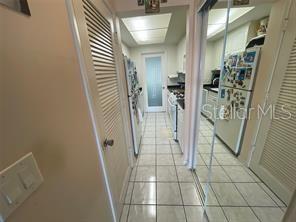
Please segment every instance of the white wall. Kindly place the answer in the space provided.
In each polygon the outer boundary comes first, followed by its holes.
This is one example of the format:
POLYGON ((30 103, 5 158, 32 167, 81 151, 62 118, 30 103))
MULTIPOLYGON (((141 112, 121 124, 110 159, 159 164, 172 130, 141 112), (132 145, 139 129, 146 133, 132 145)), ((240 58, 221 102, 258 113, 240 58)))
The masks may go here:
MULTIPOLYGON (((226 47, 226 55, 229 54, 237 52, 244 51, 246 46, 248 35, 249 27, 250 23, 248 23, 228 33, 226 47)), ((216 41, 215 40, 214 46, 215 50, 214 65, 218 67, 220 66, 223 44, 224 37, 223 37, 216 41)))
POLYGON ((211 82, 211 72, 214 68, 215 70, 215 65, 212 64, 214 64, 213 59, 216 55, 215 54, 215 50, 214 45, 213 43, 208 41, 207 43, 206 50, 205 60, 204 77, 204 81, 203 79, 204 84, 210 84, 211 82))
POLYGON ((180 41, 177 46, 177 71, 181 72, 185 72, 186 63, 185 65, 185 67, 183 63, 184 59, 184 55, 186 55, 186 36, 184 36, 180 41))
POLYGON ((121 43, 122 49, 123 54, 128 57, 130 58, 130 48, 123 43, 121 43))
MULTIPOLYGON (((3 143, 4 135, 4 108, 3 106, 4 94, 3 90, 4 86, 4 48, 3 34, 0 34, 0 156, 3 156, 3 151, 4 141, 3 143)), ((0 13, 0 30, 4 30, 3 25, 4 27, 4 13, 0 13)), ((1 158, 0 159, 0 166, 3 165, 1 158)))
POLYGON ((85 221, 89 222, 106 221, 112 221, 111 211, 109 207, 101 166, 99 161, 95 135, 94 135, 86 98, 82 85, 79 65, 69 23, 65 1, 55 0, 29 0, 32 17, 26 17, 7 8, 0 6, 0 37, 1 69, 0 73, 3 78, 0 82, 0 89, 4 94, 0 98, 0 114, 2 118, 1 127, 5 128, 3 132, 3 139, 0 143, 0 171, 4 169, 29 152, 33 152, 44 178, 44 182, 39 189, 35 192, 6 220, 12 222, 28 221, 33 222, 72 221, 85 221))

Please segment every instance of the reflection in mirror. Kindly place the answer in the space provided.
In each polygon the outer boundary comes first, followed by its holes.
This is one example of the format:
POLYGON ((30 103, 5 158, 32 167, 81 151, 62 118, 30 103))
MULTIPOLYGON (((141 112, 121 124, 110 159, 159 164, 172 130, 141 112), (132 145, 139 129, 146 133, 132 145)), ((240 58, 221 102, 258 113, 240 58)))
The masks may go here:
MULTIPOLYGON (((246 129, 249 122, 252 98, 257 96, 254 87, 260 88, 269 81, 258 80, 258 68, 260 64, 261 52, 265 42, 265 38, 268 33, 269 24, 270 14, 273 3, 232 7, 232 0, 228 0, 228 8, 214 7, 209 11, 207 31, 207 38, 204 67, 200 70, 203 74, 203 83, 201 113, 196 156, 196 174, 203 192, 205 212, 209 221, 241 221, 242 217, 250 221, 269 221, 280 222, 283 216, 290 197, 286 188, 281 190, 281 184, 273 180, 270 173, 277 173, 278 179, 283 177, 274 160, 269 157, 276 158, 271 152, 270 143, 275 141, 265 139, 270 145, 264 145, 263 139, 257 137, 258 142, 249 142, 249 147, 243 144, 255 137, 256 129, 254 129, 252 136, 245 137, 246 129), (263 156, 250 158, 252 153, 251 146, 260 151, 254 151, 263 156)), ((262 126, 260 130, 266 133, 269 129, 262 126)), ((289 182, 287 178, 283 183, 289 187, 289 182)), ((296 174, 289 172, 291 176, 296 174)))
POLYGON ((4 5, 9 8, 14 10, 25 14, 31 16, 30 10, 29 7, 27 0, 0 0, 0 4, 4 5))

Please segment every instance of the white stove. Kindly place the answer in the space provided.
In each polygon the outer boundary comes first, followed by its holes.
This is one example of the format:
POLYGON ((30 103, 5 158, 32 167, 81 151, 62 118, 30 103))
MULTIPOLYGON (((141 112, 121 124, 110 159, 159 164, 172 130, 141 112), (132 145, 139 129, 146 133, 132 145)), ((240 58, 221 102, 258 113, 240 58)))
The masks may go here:
POLYGON ((177 142, 177 122, 178 108, 178 104, 177 100, 179 99, 183 99, 184 97, 184 90, 180 89, 176 89, 168 92, 168 97, 167 110, 169 117, 171 121, 171 126, 173 133, 173 137, 177 142))

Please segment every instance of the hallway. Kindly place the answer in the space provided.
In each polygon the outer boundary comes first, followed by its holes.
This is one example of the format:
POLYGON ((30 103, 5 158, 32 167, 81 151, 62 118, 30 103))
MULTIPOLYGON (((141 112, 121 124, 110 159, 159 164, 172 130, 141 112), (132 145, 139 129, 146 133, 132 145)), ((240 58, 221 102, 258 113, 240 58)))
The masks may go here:
MULTIPOLYGON (((140 153, 136 167, 133 169, 125 199, 125 205, 121 218, 121 222, 206 222, 207 220, 203 214, 202 202, 194 180, 193 173, 184 166, 182 155, 179 145, 172 139, 172 135, 169 123, 169 118, 166 113, 146 113, 143 126, 143 138, 140 153)), ((217 222, 237 222, 241 221, 264 222, 279 222, 284 213, 286 206, 275 196, 271 190, 267 187, 247 168, 242 165, 239 160, 234 157, 217 138, 214 151, 211 188, 210 188, 207 213, 210 221, 217 222)), ((213 126, 203 117, 201 119, 201 129, 199 141, 199 152, 197 155, 197 168, 196 172, 199 181, 204 189, 206 184, 208 174, 208 166, 210 155, 210 145, 213 126)))
POLYGON ((141 149, 137 164, 131 176, 128 189, 125 200, 125 204, 121 220, 121 222, 162 222, 166 221, 175 222, 186 221, 191 222, 196 221, 197 216, 196 213, 202 214, 201 200, 198 194, 192 173, 184 166, 181 152, 179 146, 172 138, 171 130, 169 128, 169 121, 166 113, 146 113, 143 128, 144 132, 142 142, 141 149))

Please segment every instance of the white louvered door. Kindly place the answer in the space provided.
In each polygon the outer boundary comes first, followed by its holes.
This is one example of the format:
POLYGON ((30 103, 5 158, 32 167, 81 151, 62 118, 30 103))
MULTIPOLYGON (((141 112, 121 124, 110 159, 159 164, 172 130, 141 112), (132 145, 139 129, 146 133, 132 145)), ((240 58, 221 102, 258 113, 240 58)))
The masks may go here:
POLYGON ((283 200, 287 205, 296 187, 296 25, 296 5, 294 1, 292 6, 288 23, 276 68, 267 104, 274 106, 274 115, 271 119, 269 114, 263 118, 262 124, 260 129, 256 146, 255 152, 251 161, 251 169, 283 200))
POLYGON ((86 92, 89 99, 90 107, 95 123, 96 130, 101 144, 100 153, 102 153, 103 161, 106 167, 107 178, 111 192, 112 199, 115 209, 115 213, 118 219, 123 206, 123 201, 124 186, 128 172, 129 164, 127 146, 125 137, 119 91, 119 77, 117 71, 116 60, 114 48, 114 30, 112 14, 103 0, 72 0, 76 23, 76 30, 78 37, 80 55, 80 59, 86 92))

